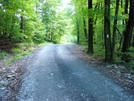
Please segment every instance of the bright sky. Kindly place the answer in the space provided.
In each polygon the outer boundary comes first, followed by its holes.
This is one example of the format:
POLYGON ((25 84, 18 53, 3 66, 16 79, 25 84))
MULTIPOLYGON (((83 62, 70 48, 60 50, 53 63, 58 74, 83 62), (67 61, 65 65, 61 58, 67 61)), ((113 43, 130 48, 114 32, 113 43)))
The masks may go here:
POLYGON ((71 0, 62 0, 63 6, 65 9, 70 1, 71 3, 71 0))
POLYGON ((65 3, 66 4, 70 2, 72 0, 62 0, 64 4, 65 3))

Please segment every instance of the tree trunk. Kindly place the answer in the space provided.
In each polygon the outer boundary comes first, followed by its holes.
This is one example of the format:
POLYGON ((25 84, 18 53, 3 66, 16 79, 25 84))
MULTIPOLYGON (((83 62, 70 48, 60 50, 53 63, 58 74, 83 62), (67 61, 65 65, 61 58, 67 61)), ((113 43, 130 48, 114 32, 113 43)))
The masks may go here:
POLYGON ((134 48, 134 34, 133 37, 133 41, 132 45, 134 48))
MULTIPOLYGON (((131 45, 132 29, 133 31, 134 21, 134 0, 130 0, 130 5, 129 18, 128 23, 126 27, 126 29, 124 33, 124 40, 122 50, 123 53, 129 52, 129 49, 131 45)), ((126 54, 125 53, 122 57, 123 60, 127 62, 131 61, 129 60, 129 56, 126 54)))
MULTIPOLYGON (((88 20, 88 53, 93 54, 93 20, 94 19, 90 18, 88 20)), ((92 0, 88 0, 88 9, 92 9, 92 0)))
MULTIPOLYGON (((86 21, 84 17, 83 15, 83 20, 84 30, 85 37, 87 40, 88 36, 87 38, 87 32, 86 21)), ((84 12, 83 11, 84 11, 82 7, 82 10, 84 16, 84 12)))
POLYGON ((116 3, 115 16, 113 28, 113 32, 112 43, 112 52, 111 57, 112 55, 112 61, 114 61, 114 53, 116 41, 115 38, 116 40, 116 28, 118 19, 118 15, 119 5, 120 0, 116 0, 116 3))
MULTIPOLYGON (((130 1, 126 0, 125 0, 124 13, 124 14, 128 14, 128 2, 130 1)), ((123 23, 124 25, 127 24, 127 20, 123 20, 123 23)))
POLYGON ((76 19, 76 23, 77 27, 76 25, 77 29, 77 44, 81 43, 80 42, 80 36, 79 27, 79 23, 78 19, 76 19))
POLYGON ((112 61, 112 57, 111 54, 112 56, 111 51, 111 40, 110 27, 110 0, 105 0, 105 5, 104 18, 104 35, 105 49, 105 61, 111 62, 112 61))
POLYGON ((128 14, 128 0, 125 0, 125 3, 124 14, 128 14))
POLYGON ((85 37, 87 40, 87 35, 86 22, 84 16, 83 18, 84 30, 85 37))
POLYGON ((21 18, 20 23, 20 33, 23 33, 24 27, 24 20, 23 16, 19 17, 21 18))

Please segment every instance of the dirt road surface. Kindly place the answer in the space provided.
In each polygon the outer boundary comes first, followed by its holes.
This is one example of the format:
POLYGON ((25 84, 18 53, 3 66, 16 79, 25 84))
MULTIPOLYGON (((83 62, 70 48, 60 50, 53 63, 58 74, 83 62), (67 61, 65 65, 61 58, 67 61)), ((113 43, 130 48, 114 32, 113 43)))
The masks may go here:
POLYGON ((67 44, 65 45, 50 45, 43 47, 32 57, 32 61, 29 61, 29 65, 27 65, 27 72, 24 74, 23 79, 22 85, 19 93, 17 96, 18 101, 134 101, 134 96, 129 93, 126 91, 119 85, 115 83, 109 78, 104 75, 103 74, 87 64, 84 60, 82 60, 73 54, 70 50, 74 45, 72 44, 67 44))

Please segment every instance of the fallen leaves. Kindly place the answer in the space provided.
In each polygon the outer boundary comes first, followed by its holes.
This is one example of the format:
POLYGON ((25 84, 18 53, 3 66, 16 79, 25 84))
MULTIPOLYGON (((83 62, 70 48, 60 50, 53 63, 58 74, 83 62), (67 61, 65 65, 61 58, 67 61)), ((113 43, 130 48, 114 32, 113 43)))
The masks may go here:
POLYGON ((0 101, 16 101, 15 98, 16 100, 16 96, 15 96, 17 93, 19 89, 21 82, 21 77, 24 72, 23 67, 19 62, 19 61, 8 66, 5 66, 4 64, 4 60, 0 60, 0 65, 1 63, 0 70, 0 101))
POLYGON ((75 45, 75 47, 69 49, 73 52, 73 54, 76 56, 86 61, 87 63, 103 73, 105 75, 115 80, 117 81, 115 82, 117 82, 124 86, 124 88, 130 89, 133 93, 134 91, 134 71, 122 65, 113 64, 107 63, 102 60, 95 58, 90 55, 86 53, 85 53, 83 49, 84 49, 83 46, 77 45, 75 45))

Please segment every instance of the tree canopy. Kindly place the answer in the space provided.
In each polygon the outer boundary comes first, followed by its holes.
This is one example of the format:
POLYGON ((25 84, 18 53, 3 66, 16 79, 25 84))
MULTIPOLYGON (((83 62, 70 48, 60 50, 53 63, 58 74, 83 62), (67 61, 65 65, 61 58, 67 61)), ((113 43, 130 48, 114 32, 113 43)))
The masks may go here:
POLYGON ((29 42, 30 43, 41 43, 45 41, 53 42, 58 43, 65 41, 72 42, 76 42, 79 44, 83 44, 86 48, 88 53, 101 58, 109 62, 116 62, 129 63, 129 66, 134 68, 133 66, 134 62, 133 60, 134 58, 133 54, 134 50, 134 38, 133 29, 134 23, 133 25, 134 19, 134 5, 133 0, 70 0, 70 4, 69 2, 67 6, 63 0, 0 0, 0 43, 3 40, 8 39, 15 43, 29 42), (68 7, 63 7, 62 5, 66 6, 68 7))
POLYGON ((74 23, 76 27, 74 27, 74 31, 72 32, 75 32, 77 37, 77 43, 79 44, 83 44, 87 47, 87 51, 97 57, 102 57, 105 61, 112 62, 126 63, 129 67, 134 68, 134 60, 133 62, 134 56, 132 55, 134 51, 134 43, 133 26, 134 28, 133 22, 134 18, 133 14, 133 0, 115 0, 117 1, 111 0, 72 0, 71 3, 74 7, 75 13, 73 14, 74 20, 77 23, 74 23))

